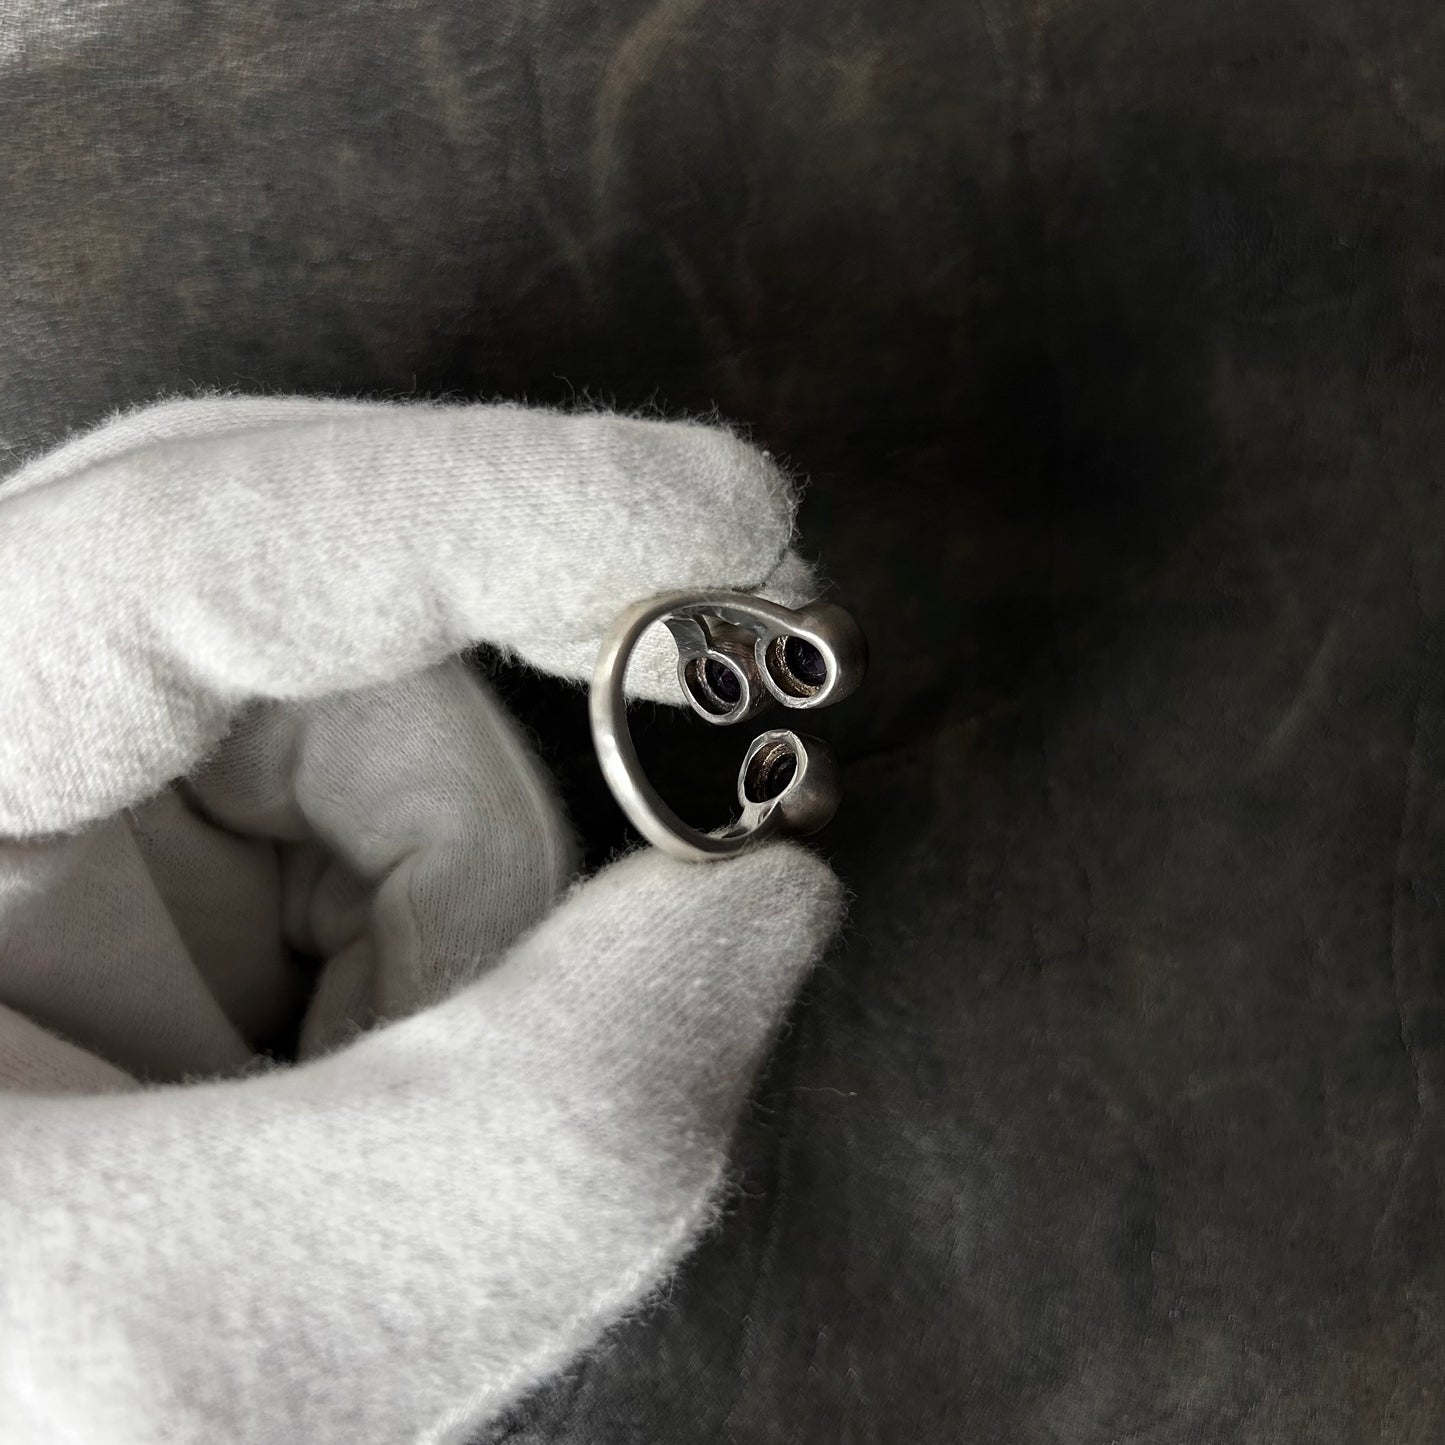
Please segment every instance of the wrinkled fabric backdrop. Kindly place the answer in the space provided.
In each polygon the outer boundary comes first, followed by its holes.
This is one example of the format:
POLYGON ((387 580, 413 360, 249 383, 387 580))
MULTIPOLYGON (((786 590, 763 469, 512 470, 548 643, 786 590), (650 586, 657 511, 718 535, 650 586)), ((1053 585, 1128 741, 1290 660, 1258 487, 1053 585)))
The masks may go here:
MULTIPOLYGON (((490 397, 721 413, 810 477, 804 537, 866 624, 876 652, 869 688, 830 720, 848 763, 845 812, 820 842, 856 894, 851 927, 796 1011, 737 1146, 739 1192, 724 1222, 655 1306, 486 1438, 525 1441, 949 1442, 1441 1441, 1445 1247, 1442 1226, 1445 507, 1437 478, 1445 445, 1445 13, 1424 0, 1165 4, 1111 0, 789 4, 87 4, 25 0, 0 15, 0 430, 4 468, 118 405, 202 386, 368 395, 490 397)), ((597 862, 625 837, 589 758, 581 694, 479 660, 539 735, 597 862)), ((738 741, 659 717, 647 729, 661 777, 700 813, 723 802, 738 741)))

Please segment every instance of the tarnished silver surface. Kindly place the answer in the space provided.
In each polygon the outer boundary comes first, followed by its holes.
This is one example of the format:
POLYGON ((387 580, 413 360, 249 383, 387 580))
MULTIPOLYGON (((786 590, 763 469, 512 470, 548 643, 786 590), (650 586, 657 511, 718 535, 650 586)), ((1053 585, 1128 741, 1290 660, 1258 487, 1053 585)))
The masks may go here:
POLYGON ((697 715, 712 724, 731 725, 752 717, 772 702, 793 710, 827 706, 853 692, 866 672, 866 641, 851 615, 833 603, 816 603, 794 611, 742 592, 673 592, 635 603, 619 616, 603 640, 593 678, 589 706, 594 745, 605 777, 623 812, 648 841, 679 858, 700 862, 733 855, 773 835, 808 835, 824 827, 837 810, 841 794, 836 759, 823 740, 786 729, 769 730, 753 740, 740 767, 737 786, 741 814, 731 825, 706 833, 682 820, 655 791, 640 765, 627 722, 624 685, 628 663, 640 638, 654 624, 666 625, 678 648, 678 678, 684 697, 697 715))

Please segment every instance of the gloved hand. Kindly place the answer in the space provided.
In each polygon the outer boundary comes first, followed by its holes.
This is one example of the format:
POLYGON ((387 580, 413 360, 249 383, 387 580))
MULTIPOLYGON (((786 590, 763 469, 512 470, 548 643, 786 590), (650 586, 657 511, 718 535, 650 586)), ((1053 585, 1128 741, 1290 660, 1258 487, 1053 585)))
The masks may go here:
MULTIPOLYGON (((358 1445, 457 1440, 576 1353, 655 1285, 708 1220, 738 1109, 798 983, 836 926, 840 889, 826 866, 793 844, 702 867, 641 851, 571 889, 573 847, 553 789, 524 737, 454 654, 483 637, 542 669, 585 677, 602 631, 621 604, 670 586, 734 586, 797 605, 810 580, 789 548, 794 502, 766 457, 710 428, 518 409, 210 397, 134 411, 32 463, 0 489, 0 1440, 9 1445, 358 1445), (301 1063, 271 1068, 257 1051, 298 1032, 301 1063)), ((665 643, 633 667, 640 692, 674 696, 665 643)))

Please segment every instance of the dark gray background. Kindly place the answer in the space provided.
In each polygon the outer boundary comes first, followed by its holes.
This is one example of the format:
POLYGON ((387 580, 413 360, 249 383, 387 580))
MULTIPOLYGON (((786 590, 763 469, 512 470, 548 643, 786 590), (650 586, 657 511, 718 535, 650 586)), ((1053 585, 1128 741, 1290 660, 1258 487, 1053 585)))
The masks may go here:
MULTIPOLYGON (((14 461, 116 405, 195 385, 371 394, 595 398, 731 417, 810 476, 805 533, 864 620, 877 651, 870 688, 835 719, 848 764, 846 811, 822 843, 857 894, 850 931, 799 1008, 738 1144, 743 1195, 662 1302, 488 1438, 533 1442, 1438 1442, 1444 1437, 1441 1157, 1445 695, 1441 680, 1445 282, 1445 12, 1432 0, 1007 0, 767 4, 153 3, 29 7, 0 20, 0 443, 14 461)), ((621 836, 586 760, 578 695, 503 678, 557 765, 597 858, 621 836)), ((695 734, 657 726, 675 783, 692 765, 695 734)))

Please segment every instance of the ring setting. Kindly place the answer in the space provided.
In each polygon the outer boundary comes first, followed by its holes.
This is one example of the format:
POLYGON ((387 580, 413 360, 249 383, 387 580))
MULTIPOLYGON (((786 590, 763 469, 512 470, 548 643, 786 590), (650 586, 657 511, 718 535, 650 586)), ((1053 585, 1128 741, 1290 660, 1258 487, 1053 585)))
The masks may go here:
POLYGON ((624 687, 627 666, 639 640, 656 623, 666 626, 678 650, 677 677, 684 698, 695 714, 711 725, 730 726, 750 719, 771 704, 798 711, 829 706, 850 694, 862 681, 867 665, 866 640, 851 614, 837 604, 820 602, 792 610, 742 592, 672 592, 633 604, 616 619, 603 640, 592 683, 589 705, 593 739, 604 775, 623 812, 648 841, 679 858, 702 861, 732 856, 769 837, 810 835, 827 824, 840 802, 839 771, 833 752, 821 739, 781 727, 761 734, 749 745, 738 774, 739 818, 725 827, 706 833, 683 821, 659 796, 642 770, 627 723, 624 687))

